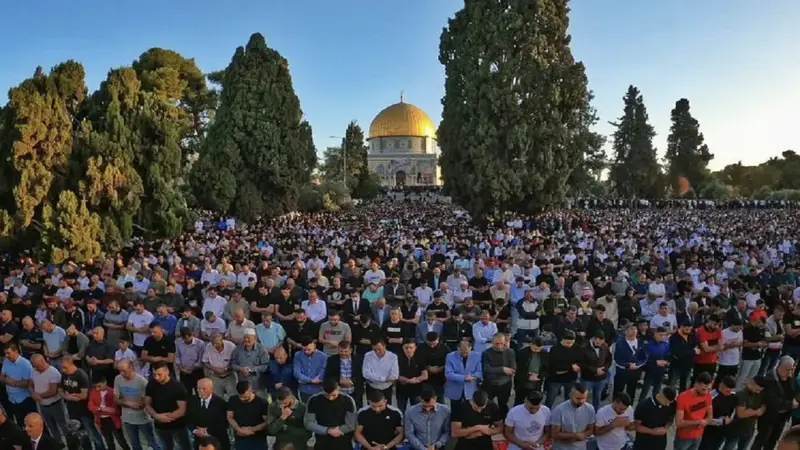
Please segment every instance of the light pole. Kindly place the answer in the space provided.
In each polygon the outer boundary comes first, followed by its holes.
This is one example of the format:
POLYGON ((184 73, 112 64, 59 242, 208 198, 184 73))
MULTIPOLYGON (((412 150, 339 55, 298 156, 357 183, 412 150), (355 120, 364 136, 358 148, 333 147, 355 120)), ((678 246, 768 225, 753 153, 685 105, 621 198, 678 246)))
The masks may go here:
POLYGON ((345 187, 347 187, 347 176, 346 171, 347 155, 346 142, 345 138, 338 136, 329 136, 329 138, 334 139, 340 139, 342 142, 341 147, 343 155, 343 182, 345 187))

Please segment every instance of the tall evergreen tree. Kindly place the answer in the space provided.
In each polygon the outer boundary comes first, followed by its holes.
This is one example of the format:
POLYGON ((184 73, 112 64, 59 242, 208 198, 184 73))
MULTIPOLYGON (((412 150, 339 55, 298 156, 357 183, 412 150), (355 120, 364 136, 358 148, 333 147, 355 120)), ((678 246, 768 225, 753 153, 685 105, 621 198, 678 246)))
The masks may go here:
POLYGON ((39 67, 33 76, 9 91, 9 102, 3 110, 0 140, 0 194, 0 209, 5 210, 2 228, 7 232, 22 230, 39 221, 43 206, 54 203, 68 171, 68 161, 73 147, 73 130, 76 125, 78 109, 86 94, 83 66, 73 60, 55 66, 48 75, 39 67))
POLYGON ((569 45, 567 0, 542 0, 535 2, 516 0, 465 0, 464 8, 456 13, 442 33, 439 58, 445 69, 445 95, 443 99, 443 115, 437 135, 442 154, 440 160, 445 186, 452 198, 481 220, 491 213, 515 210, 530 212, 541 210, 560 203, 568 190, 567 181, 585 150, 586 135, 593 117, 584 66, 574 60, 569 45))
POLYGON ((365 143, 363 130, 355 121, 351 121, 346 128, 345 134, 339 147, 329 147, 324 153, 324 161, 321 167, 325 181, 336 183, 342 183, 345 179, 344 174, 346 171, 347 188, 353 197, 361 198, 359 194, 369 188, 367 185, 372 183, 368 165, 368 147, 365 143))
POLYGON ((90 212, 85 201, 80 201, 72 190, 65 190, 60 193, 55 208, 51 207, 49 204, 44 206, 42 215, 44 224, 42 229, 40 254, 44 260, 53 262, 58 264, 70 259, 83 262, 101 255, 101 246, 97 238, 102 234, 101 220, 98 214, 90 212))
POLYGON ((699 130, 699 122, 691 115, 689 100, 682 98, 676 102, 675 107, 671 112, 672 123, 668 140, 666 159, 668 166, 668 177, 672 186, 676 186, 680 177, 685 177, 689 182, 691 186, 700 186, 708 176, 707 166, 714 156, 704 142, 704 136, 699 130))
POLYGON ((652 141, 655 134, 654 128, 648 123, 649 119, 642 95, 636 87, 631 85, 623 98, 624 104, 624 112, 617 122, 610 123, 617 128, 613 135, 614 162, 610 172, 610 179, 614 185, 616 192, 623 197, 654 198, 663 196, 664 191, 662 171, 658 163, 656 151, 652 141))
POLYGON ((223 85, 214 121, 209 128, 205 147, 193 171, 192 181, 195 197, 201 205, 222 212, 232 212, 245 221, 259 216, 280 214, 294 207, 303 185, 309 180, 316 157, 312 158, 311 126, 303 120, 299 100, 294 91, 287 61, 274 49, 269 48, 261 34, 253 34, 245 47, 239 47, 225 70, 213 77, 223 85))

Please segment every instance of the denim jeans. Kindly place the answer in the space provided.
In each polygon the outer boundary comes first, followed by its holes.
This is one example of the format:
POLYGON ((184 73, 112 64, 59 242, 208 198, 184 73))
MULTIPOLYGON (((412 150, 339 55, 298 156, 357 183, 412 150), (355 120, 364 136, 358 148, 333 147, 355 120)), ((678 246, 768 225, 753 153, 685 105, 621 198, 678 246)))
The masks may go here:
POLYGON ((65 407, 62 400, 59 400, 49 405, 40 405, 41 412, 49 433, 56 442, 61 442, 63 438, 63 434, 68 433, 67 424, 67 419, 65 407))
POLYGON ((740 370, 738 376, 736 380, 736 389, 742 389, 745 380, 751 379, 757 375, 760 367, 762 363, 762 359, 756 360, 742 360, 740 370))
POLYGON ((551 409, 558 395, 562 388, 564 392, 564 398, 567 398, 573 382, 557 382, 548 381, 546 384, 546 394, 545 405, 551 409))
POLYGON ((702 438, 692 439, 685 439, 675 438, 674 443, 674 450, 698 450, 701 442, 702 438))
POLYGON ((643 401, 649 397, 651 391, 657 394, 660 392, 661 386, 663 380, 663 376, 650 377, 646 373, 645 376, 642 388, 639 395, 639 402, 643 401))
POLYGON ((599 381, 590 381, 582 380, 583 383, 587 388, 590 392, 591 403, 595 408, 596 410, 600 408, 602 400, 601 399, 602 394, 608 382, 607 378, 599 381))
POLYGON ((143 433, 148 444, 154 450, 162 450, 161 444, 156 437, 153 423, 141 424, 137 424, 123 423, 123 429, 132 450, 143 450, 143 449, 140 437, 140 433, 143 433))
POLYGON ((83 416, 79 418, 82 426, 86 431, 91 440, 97 449, 101 449, 105 448, 104 442, 96 425, 92 416, 83 416))
POLYGON ((173 450, 178 447, 181 450, 191 450, 188 435, 188 430, 184 427, 177 429, 156 429, 156 433, 162 444, 165 450, 173 450))

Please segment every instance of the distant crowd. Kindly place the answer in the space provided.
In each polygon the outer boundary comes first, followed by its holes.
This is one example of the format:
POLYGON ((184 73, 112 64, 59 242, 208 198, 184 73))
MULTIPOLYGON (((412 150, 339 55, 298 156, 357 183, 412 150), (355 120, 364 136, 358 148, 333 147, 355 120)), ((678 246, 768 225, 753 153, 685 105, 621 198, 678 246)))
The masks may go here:
POLYGON ((513 449, 624 449, 774 449, 788 425, 800 422, 797 363, 800 353, 800 281, 797 240, 799 211, 787 203, 743 204, 657 203, 642 207, 615 201, 575 200, 571 207, 532 217, 512 216, 480 226, 448 203, 397 202, 384 198, 338 213, 294 214, 249 225, 230 220, 198 221, 193 231, 173 240, 135 243, 121 252, 93 260, 52 264, 21 253, 0 260, 0 339, 6 350, 0 374, 0 448, 66 446, 101 449, 262 449, 266 448, 383 449, 492 449, 498 439, 513 449))

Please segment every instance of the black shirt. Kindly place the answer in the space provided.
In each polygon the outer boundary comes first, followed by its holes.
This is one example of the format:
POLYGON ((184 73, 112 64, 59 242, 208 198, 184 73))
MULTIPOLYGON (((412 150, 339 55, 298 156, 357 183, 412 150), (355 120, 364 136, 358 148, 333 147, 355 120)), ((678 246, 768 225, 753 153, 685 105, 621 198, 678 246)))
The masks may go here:
MULTIPOLYGON (((20 333, 19 338, 20 341, 27 340, 34 344, 40 344, 40 345, 44 343, 42 331, 38 328, 34 328, 29 331, 25 330, 23 326, 20 333)), ((41 346, 39 350, 30 350, 21 346, 22 355, 28 359, 35 353, 39 353, 44 354, 41 346)))
POLYGON ((7 334, 12 336, 12 340, 16 340, 17 336, 19 332, 19 326, 14 320, 10 320, 9 322, 4 324, 0 324, 0 336, 3 336, 7 334))
POLYGON ((382 332, 384 337, 387 341, 387 349, 398 355, 402 352, 402 343, 389 343, 388 339, 401 339, 407 336, 406 329, 408 328, 406 323, 401 321, 394 323, 390 321, 384 322, 382 332))
MULTIPOLYGON (((424 362, 416 354, 410 358, 407 357, 403 351, 398 356, 398 362, 399 376, 407 378, 414 378, 419 377, 426 368, 424 362)), ((403 392, 410 396, 414 396, 419 395, 421 388, 421 384, 403 384, 398 382, 397 387, 398 391, 403 392)))
POLYGON ((447 313, 450 309, 446 303, 442 302, 438 303, 434 302, 429 304, 426 311, 431 311, 435 312, 437 318, 443 319, 447 317, 447 313))
MULTIPOLYGON (((787 313, 784 318, 783 323, 785 325, 789 325, 792 329, 796 329, 800 328, 800 316, 798 316, 793 313, 787 313)), ((792 337, 786 334, 784 340, 784 344, 794 346, 800 346, 800 335, 792 337)))
POLYGON ((444 323, 443 332, 444 341, 451 345, 459 342, 468 338, 471 340, 472 336, 472 325, 465 321, 458 323, 454 320, 451 319, 444 323))
MULTIPOLYGON (((228 411, 232 412, 236 423, 241 427, 251 427, 260 425, 264 423, 268 405, 262 398, 255 396, 251 401, 247 402, 242 401, 238 396, 231 396, 228 401, 228 411)), ((266 435, 266 429, 246 437, 236 436, 236 440, 264 440, 266 435)))
MULTIPOLYGON (((307 414, 314 415, 317 424, 327 428, 336 427, 340 427, 345 424, 346 414, 357 414, 357 409, 355 403, 351 397, 339 394, 335 399, 330 400, 323 395, 316 395, 311 397, 308 402, 307 409, 307 414)), ((326 442, 351 441, 353 434, 349 433, 337 438, 326 436, 317 435, 317 442, 319 442, 320 437, 324 437, 326 442)))
MULTIPOLYGON (((472 402, 465 402, 453 411, 451 418, 451 422, 460 422, 462 428, 467 428, 479 425, 491 425, 503 419, 502 413, 497 405, 490 400, 481 411, 476 411, 472 406, 472 402)), ((481 436, 470 440, 465 437, 459 438, 455 448, 458 450, 493 450, 492 436, 481 436)))
POLYGON ((167 357, 170 353, 174 354, 176 350, 174 341, 165 335, 160 339, 156 339, 152 336, 147 337, 143 346, 143 351, 148 351, 148 356, 159 357, 167 357))
MULTIPOLYGON (((634 420, 641 423, 642 426, 652 429, 663 427, 668 427, 671 423, 675 414, 676 406, 675 402, 668 406, 661 405, 655 398, 651 397, 641 402, 636 408, 634 414, 634 420)), ((636 433, 633 450, 666 450, 667 446, 667 435, 659 436, 649 435, 642 433, 636 433)))
MULTIPOLYGON (((145 393, 147 397, 151 397, 151 404, 154 411, 159 414, 163 414, 173 412, 178 409, 178 401, 187 402, 187 393, 184 386, 173 378, 170 378, 167 383, 161 384, 155 381, 151 381, 147 384, 145 393)), ((184 416, 171 422, 163 423, 155 421, 155 427, 158 429, 181 429, 186 426, 184 416)))
MULTIPOLYGON (((444 367, 445 365, 446 356, 450 351, 449 347, 440 342, 436 347, 432 348, 426 343, 418 346, 415 356, 419 358, 424 367, 436 366, 437 367, 444 367)), ((434 374, 429 371, 428 376, 428 384, 435 386, 443 385, 445 381, 444 370, 434 374)))
MULTIPOLYGON (((80 394, 83 389, 90 389, 90 385, 88 375, 81 369, 77 369, 72 375, 62 374, 61 388, 68 394, 80 394)), ((91 415, 88 409, 88 404, 87 400, 79 401, 65 401, 70 418, 77 418, 91 415)))
POLYGON ((21 427, 15 424, 8 415, 4 423, 0 425, 0 450, 12 449, 16 446, 25 448, 26 445, 31 442, 27 434, 23 431, 21 427))
POLYGON ((373 442, 382 445, 386 445, 394 439, 397 433, 397 428, 403 426, 402 418, 400 412, 390 407, 386 407, 382 412, 375 412, 372 408, 367 408, 358 413, 357 424, 363 427, 362 433, 367 442, 373 442))
MULTIPOLYGON (((766 340, 764 327, 763 329, 753 325, 746 325, 743 331, 743 338, 744 342, 755 343, 761 342, 766 340)), ((760 360, 762 356, 762 350, 758 348, 750 348, 742 347, 742 360, 760 360)))

